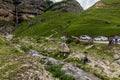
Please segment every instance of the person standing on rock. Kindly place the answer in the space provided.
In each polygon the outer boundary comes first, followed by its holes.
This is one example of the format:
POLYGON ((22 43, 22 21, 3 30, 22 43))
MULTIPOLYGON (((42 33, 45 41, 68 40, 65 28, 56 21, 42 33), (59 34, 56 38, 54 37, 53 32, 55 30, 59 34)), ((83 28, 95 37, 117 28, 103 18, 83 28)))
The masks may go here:
POLYGON ((65 51, 63 55, 65 56, 63 56, 65 60, 66 56, 66 54, 65 51))
POLYGON ((70 51, 70 50, 67 44, 65 43, 61 43, 60 48, 60 52, 64 53, 63 54, 63 57, 66 58, 67 57, 67 53, 71 52, 70 51))

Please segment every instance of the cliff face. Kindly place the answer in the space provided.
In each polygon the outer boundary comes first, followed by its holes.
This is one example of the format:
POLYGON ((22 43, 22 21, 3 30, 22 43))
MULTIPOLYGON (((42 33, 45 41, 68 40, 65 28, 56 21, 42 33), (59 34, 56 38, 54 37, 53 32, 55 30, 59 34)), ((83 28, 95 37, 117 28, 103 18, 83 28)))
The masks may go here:
POLYGON ((96 8, 103 8, 108 6, 106 5, 105 4, 102 0, 98 2, 93 6, 96 8))
POLYGON ((59 2, 50 6, 48 9, 49 10, 59 10, 63 12, 68 12, 77 13, 81 13, 79 12, 83 11, 83 9, 79 3, 75 0, 67 0, 65 1, 59 2))
POLYGON ((27 20, 33 18, 38 15, 43 14, 45 11, 56 10, 64 12, 68 12, 79 13, 82 11, 83 11, 83 9, 80 5, 76 0, 67 0, 62 2, 56 3, 51 4, 53 5, 47 3, 45 0, 0 0, 0 32, 9 32, 9 33, 13 31, 14 29, 14 22, 16 23, 20 23, 25 20, 27 20), (9 24, 7 24, 5 23, 9 22, 9 24), (11 24, 12 21, 12 26, 11 24), (17 15, 16 13, 17 11, 17 15))
POLYGON ((20 15, 19 15, 21 19, 25 19, 32 18, 36 15, 42 14, 46 8, 47 6, 43 0, 21 0, 19 5, 18 6, 18 13, 20 13, 20 15))
POLYGON ((18 16, 19 20, 25 20, 31 18, 32 18, 37 15, 44 13, 44 12, 46 9, 49 10, 57 10, 69 12, 79 13, 80 12, 83 10, 79 3, 75 0, 68 0, 58 3, 56 3, 54 4, 49 7, 45 1, 43 0, 0 0, 0 20, 3 20, 10 21, 15 19, 15 6, 17 6, 17 8, 18 16))
POLYGON ((14 6, 12 3, 11 5, 12 1, 13 0, 4 0, 6 1, 0 0, 0 20, 4 20, 8 21, 13 20, 14 14, 13 15, 14 6))
POLYGON ((44 8, 45 10, 47 6, 46 3, 42 0, 0 0, 0 34, 3 33, 10 33, 15 29, 14 24, 14 23, 16 19, 16 8, 17 10, 17 15, 18 23, 19 23, 24 20, 32 18, 34 18, 36 15, 41 14, 44 12, 44 8))
POLYGON ((12 0, 0 0, 0 18, 1 20, 5 20, 9 21, 14 19, 15 11, 15 5, 17 5, 17 9, 19 17, 19 19, 24 19, 22 20, 27 19, 33 17, 34 17, 34 15, 42 14, 43 13, 45 8, 46 8, 46 5, 43 0, 17 0, 18 4, 17 4, 12 0))

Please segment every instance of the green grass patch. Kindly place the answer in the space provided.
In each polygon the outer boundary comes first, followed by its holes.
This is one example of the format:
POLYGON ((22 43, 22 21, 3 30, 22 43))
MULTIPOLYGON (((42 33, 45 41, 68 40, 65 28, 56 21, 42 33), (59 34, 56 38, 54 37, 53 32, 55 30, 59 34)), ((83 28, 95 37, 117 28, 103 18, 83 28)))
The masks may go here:
POLYGON ((119 28, 120 22, 119 23, 120 19, 119 20, 120 14, 119 16, 120 11, 119 9, 111 8, 104 8, 96 9, 92 8, 94 9, 89 9, 81 13, 82 14, 65 13, 57 11, 49 11, 31 20, 23 22, 23 23, 19 25, 20 27, 13 33, 16 34, 18 36, 48 36, 55 33, 55 31, 59 33, 54 35, 59 36, 64 35, 73 36, 79 36, 85 34, 94 37, 103 35, 106 36, 116 35, 116 34, 120 35, 120 26, 119 28), (38 21, 40 20, 38 19, 43 18, 45 21, 41 23, 41 22, 38 21), (27 26, 32 22, 34 22, 35 23, 31 26, 27 26))
POLYGON ((50 65, 45 67, 46 70, 52 73, 53 77, 59 78, 61 80, 71 80, 75 79, 71 76, 65 75, 64 71, 61 71, 62 65, 57 65, 53 64, 55 65, 50 65))

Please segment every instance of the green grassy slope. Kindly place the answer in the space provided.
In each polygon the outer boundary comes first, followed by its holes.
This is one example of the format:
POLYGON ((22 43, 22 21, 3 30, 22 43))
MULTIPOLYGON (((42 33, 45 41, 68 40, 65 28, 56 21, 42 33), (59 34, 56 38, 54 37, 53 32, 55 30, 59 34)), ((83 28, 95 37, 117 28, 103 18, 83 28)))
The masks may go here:
POLYGON ((118 34, 120 34, 120 8, 119 10, 120 1, 118 0, 110 1, 112 0, 103 0, 103 1, 107 6, 108 7, 100 8, 91 8, 85 11, 80 14, 67 13, 56 11, 51 11, 47 12, 42 15, 39 16, 32 20, 24 22, 25 23, 20 24, 20 28, 13 33, 20 36, 35 36, 35 35, 39 36, 43 35, 46 36, 50 35, 54 33, 53 30, 57 31, 59 36, 60 35, 66 34, 70 36, 73 35, 74 35, 78 36, 82 34, 86 34, 91 36, 93 37, 103 35, 108 36, 118 34), (40 18, 44 18, 45 20, 44 22, 40 23, 39 20, 40 18), (31 22, 35 23, 31 26, 28 26, 31 22))
MULTIPOLYGON (((37 80, 40 78, 38 77, 43 77, 47 80, 48 80, 50 79, 46 79, 44 74, 45 74, 45 70, 42 66, 40 62, 35 58, 29 55, 25 52, 22 51, 25 50, 26 47, 25 46, 21 48, 19 48, 15 47, 14 41, 9 41, 4 38, 0 36, 0 80, 18 80, 27 79, 25 80, 29 79, 32 80, 30 79, 36 80, 37 78, 37 80), (36 73, 36 72, 39 73, 44 73, 42 74, 38 76, 36 73), (30 75, 31 74, 33 75, 30 75)), ((16 39, 15 42, 17 42, 16 39)))

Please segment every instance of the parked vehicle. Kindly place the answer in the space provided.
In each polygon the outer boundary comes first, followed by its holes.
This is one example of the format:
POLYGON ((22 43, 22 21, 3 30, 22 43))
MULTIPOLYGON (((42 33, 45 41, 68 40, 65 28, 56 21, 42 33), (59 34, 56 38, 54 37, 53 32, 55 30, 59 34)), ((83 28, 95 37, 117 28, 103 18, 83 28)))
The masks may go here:
POLYGON ((84 40, 88 40, 92 38, 86 35, 82 35, 81 34, 80 39, 84 40))
POLYGON ((93 39, 96 41, 107 41, 109 39, 107 37, 103 36, 99 36, 93 39))

